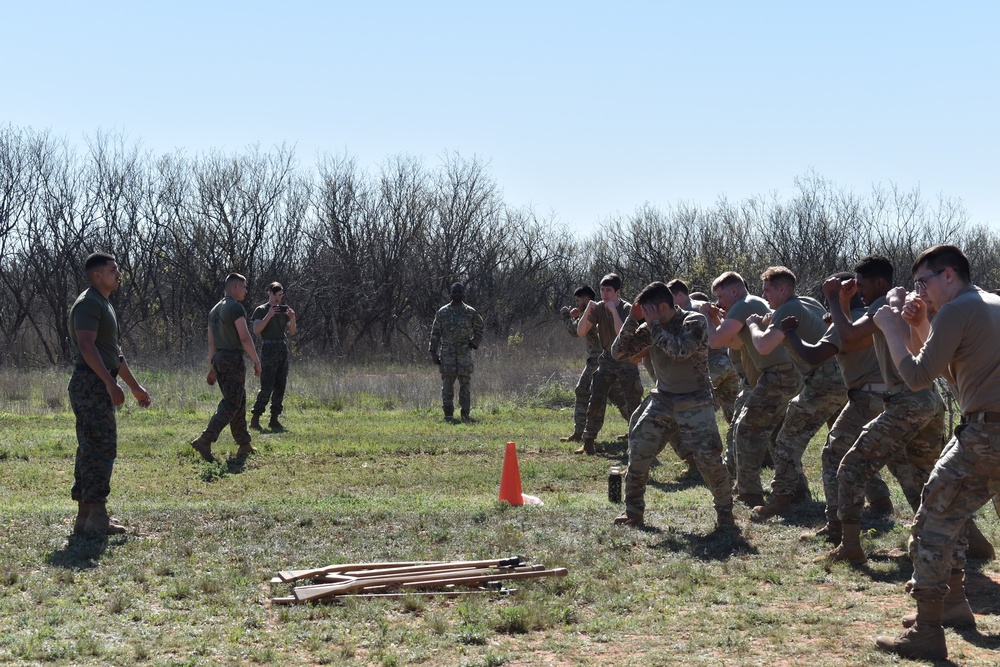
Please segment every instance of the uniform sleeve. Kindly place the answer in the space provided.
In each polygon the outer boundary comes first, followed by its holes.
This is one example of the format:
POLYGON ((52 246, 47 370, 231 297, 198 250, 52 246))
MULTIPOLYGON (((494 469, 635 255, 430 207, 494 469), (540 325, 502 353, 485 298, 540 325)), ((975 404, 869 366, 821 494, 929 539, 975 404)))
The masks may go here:
POLYGON ((930 333, 917 357, 907 356, 898 367, 899 374, 910 388, 916 391, 932 386, 936 377, 943 376, 950 382, 954 380, 951 376, 948 367, 962 341, 964 327, 955 325, 936 328, 933 322, 938 321, 964 322, 962 314, 955 309, 948 309, 947 303, 932 321, 930 333))
POLYGON ((440 313, 435 315, 433 322, 428 350, 431 354, 436 354, 440 346, 441 334, 440 313))
POLYGON ((483 340, 485 329, 484 321, 482 317, 478 312, 473 312, 473 335, 470 341, 470 347, 477 349, 483 340))
POLYGON ((72 311, 74 329, 78 331, 82 330, 97 331, 99 328, 101 317, 101 310, 93 303, 87 299, 83 299, 72 311))
POLYGON ((570 336, 575 338, 578 337, 578 330, 579 318, 574 320, 568 313, 563 315, 563 324, 570 336))
POLYGON ((253 312, 251 316, 251 320, 254 321, 259 320, 263 320, 266 315, 266 311, 264 306, 258 306, 253 312))
POLYGON ((655 321, 651 326, 651 332, 653 344, 663 351, 666 355, 674 359, 685 359, 691 357, 702 349, 707 347, 707 322, 704 316, 695 317, 689 316, 685 317, 681 330, 675 334, 655 321))
POLYGON ((624 323, 611 347, 611 354, 615 360, 625 360, 643 352, 651 346, 652 342, 649 332, 649 327, 629 318, 624 323))

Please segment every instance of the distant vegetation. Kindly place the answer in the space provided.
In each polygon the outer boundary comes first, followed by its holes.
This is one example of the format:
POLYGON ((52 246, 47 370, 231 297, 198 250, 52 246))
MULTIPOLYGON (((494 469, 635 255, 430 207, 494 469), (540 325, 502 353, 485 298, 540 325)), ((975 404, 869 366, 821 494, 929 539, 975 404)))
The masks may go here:
POLYGON ((115 297, 127 346, 133 356, 187 358, 204 353, 205 314, 221 295, 223 277, 232 270, 246 274, 251 284, 250 302, 263 301, 264 286, 279 279, 300 319, 296 350, 302 354, 352 360, 409 361, 423 353, 434 311, 447 300, 448 285, 459 279, 467 284, 469 301, 482 313, 494 342, 547 327, 581 281, 595 284, 609 270, 622 274, 627 297, 652 280, 682 277, 695 289, 706 289, 721 271, 738 270, 753 285, 764 267, 782 263, 797 273, 806 293, 832 272, 851 269, 861 256, 877 251, 893 259, 904 285, 913 256, 928 245, 947 241, 962 246, 972 258, 976 282, 991 288, 1000 285, 1000 238, 985 226, 972 224, 960 203, 944 198, 929 203, 916 191, 877 187, 863 194, 846 191, 812 173, 796 179, 797 193, 788 200, 767 196, 703 206, 681 203, 663 208, 642 204, 632 214, 604 218, 589 236, 580 237, 523 206, 507 202, 482 159, 449 155, 433 168, 410 156, 388 157, 376 172, 365 171, 349 156, 325 156, 314 167, 303 168, 290 148, 223 153, 153 155, 123 137, 98 133, 82 150, 47 132, 0 126, 0 313, 3 364, 64 364, 70 357, 65 314, 82 285, 82 260, 90 250, 109 250, 118 256, 126 275, 115 297))

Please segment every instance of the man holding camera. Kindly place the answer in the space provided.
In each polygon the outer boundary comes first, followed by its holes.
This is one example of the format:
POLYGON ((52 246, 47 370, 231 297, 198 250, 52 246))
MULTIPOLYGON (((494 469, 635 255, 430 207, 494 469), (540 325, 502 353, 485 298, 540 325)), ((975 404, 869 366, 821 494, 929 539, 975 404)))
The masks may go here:
POLYGON ((268 301, 255 309, 251 316, 254 335, 261 339, 261 362, 260 389, 253 407, 250 427, 261 431, 260 418, 270 400, 271 406, 270 419, 267 427, 275 432, 285 429, 277 419, 282 412, 289 367, 289 353, 286 338, 296 334, 296 318, 294 310, 281 302, 284 294, 282 285, 278 282, 272 282, 268 288, 268 301))

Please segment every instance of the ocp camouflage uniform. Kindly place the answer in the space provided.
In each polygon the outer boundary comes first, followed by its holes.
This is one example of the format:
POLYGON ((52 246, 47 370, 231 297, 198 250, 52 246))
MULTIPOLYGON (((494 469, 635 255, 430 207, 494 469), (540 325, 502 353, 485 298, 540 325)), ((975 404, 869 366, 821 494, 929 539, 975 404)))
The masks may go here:
MULTIPOLYGON (((600 355, 603 349, 596 329, 592 327, 586 334, 586 339, 588 354, 585 366, 575 388, 574 435, 582 435, 586 426, 587 411, 592 391, 592 385, 593 377, 598 367, 600 355)), ((630 417, 621 389, 620 382, 615 381, 611 385, 608 395, 608 400, 618 408, 623 418, 628 421, 630 417)), ((574 319, 568 314, 563 314, 564 325, 568 333, 573 337, 578 337, 578 330, 579 318, 574 319)))
MULTIPOLYGON (((857 524, 861 522, 865 486, 870 478, 886 465, 895 474, 894 467, 902 473, 897 478, 910 505, 915 509, 919 506, 920 493, 941 451, 945 432, 945 405, 934 387, 913 391, 906 385, 892 360, 884 334, 879 330, 873 334, 874 348, 886 386, 883 394, 884 408, 881 414, 865 426, 857 440, 843 458, 838 469, 839 494, 838 515, 843 524, 857 524)), ((886 301, 884 295, 868 308, 867 314, 870 318, 886 301)))
POLYGON ((732 488, 730 476, 722 460, 722 443, 716 420, 708 371, 707 320, 699 313, 689 313, 675 306, 673 318, 664 326, 657 322, 639 324, 636 320, 630 318, 625 321, 611 351, 616 359, 627 359, 647 349, 656 374, 656 387, 632 415, 629 430, 629 460, 625 481, 625 503, 628 514, 642 516, 645 508, 644 495, 652 463, 668 441, 677 454, 692 453, 696 466, 712 494, 716 509, 730 511, 732 506, 732 488))
POLYGON ((118 325, 114 309, 108 301, 97 289, 87 288, 75 301, 69 313, 70 336, 77 348, 75 365, 68 387, 70 402, 75 416, 78 445, 74 465, 74 483, 71 489, 71 499, 84 503, 106 503, 110 490, 110 482, 117 453, 117 437, 116 412, 110 395, 104 383, 85 361, 76 342, 76 330, 94 330, 97 335, 95 343, 106 368, 116 378, 119 370, 119 354, 118 325))
MULTIPOLYGON (((587 421, 583 436, 585 441, 596 439, 604 423, 607 403, 612 387, 617 382, 621 389, 625 406, 625 414, 631 415, 642 401, 643 389, 637 365, 626 358, 616 359, 610 350, 617 336, 614 327, 614 320, 603 303, 599 303, 599 307, 591 309, 589 317, 596 327, 602 348, 598 361, 598 367, 593 376, 590 399, 587 411, 587 421)), ((632 305, 620 299, 615 306, 623 323, 628 318, 632 305)))
MULTIPOLYGON (((822 426, 841 411, 847 400, 847 391, 839 365, 835 359, 831 359, 816 368, 798 356, 790 347, 787 338, 782 342, 797 370, 803 375, 803 388, 787 405, 784 422, 777 436, 774 458, 775 466, 772 493, 776 495, 793 495, 807 484, 802 465, 802 458, 810 440, 822 426)), ((798 334, 804 342, 815 345, 829 328, 823 322, 824 308, 813 299, 792 296, 773 313, 771 327, 778 326, 785 317, 793 316, 798 319, 798 334)))
POLYGON ((440 355, 440 370, 442 381, 442 403, 445 414, 450 417, 454 410, 454 385, 456 378, 459 382, 459 402, 462 415, 468 417, 471 407, 471 378, 474 368, 472 351, 479 346, 483 339, 485 327, 482 317, 468 304, 462 303, 456 306, 450 302, 438 310, 433 321, 429 349, 431 355, 440 355))
POLYGON ((765 300, 752 295, 748 295, 731 306, 726 315, 726 319, 736 319, 743 323, 738 335, 755 368, 761 374, 751 390, 737 419, 735 443, 738 491, 741 496, 760 496, 764 493, 761 481, 761 468, 771 441, 771 436, 775 423, 784 415, 790 399, 797 394, 802 384, 802 378, 783 347, 779 346, 769 354, 763 356, 754 347, 746 320, 752 314, 766 315, 771 312, 765 300))

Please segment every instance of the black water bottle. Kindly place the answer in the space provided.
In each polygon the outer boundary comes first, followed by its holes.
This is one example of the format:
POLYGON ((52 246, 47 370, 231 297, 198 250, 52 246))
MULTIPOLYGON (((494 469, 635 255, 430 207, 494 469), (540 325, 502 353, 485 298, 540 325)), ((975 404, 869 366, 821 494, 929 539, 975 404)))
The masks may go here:
POLYGON ((608 498, 609 502, 617 504, 622 503, 622 474, 618 465, 611 468, 608 477, 608 498))

